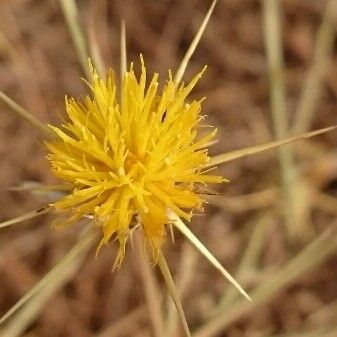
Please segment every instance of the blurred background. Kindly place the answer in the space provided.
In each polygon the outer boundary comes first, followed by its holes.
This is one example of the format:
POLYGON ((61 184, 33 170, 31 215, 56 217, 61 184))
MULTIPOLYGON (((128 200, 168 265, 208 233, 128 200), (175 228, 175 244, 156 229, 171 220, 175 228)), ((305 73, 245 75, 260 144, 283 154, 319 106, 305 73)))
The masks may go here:
MULTIPOLYGON (((231 181, 218 189, 219 195, 210 196, 204 214, 196 215, 189 227, 253 296, 253 306, 238 296, 218 272, 176 232, 175 244, 167 240, 165 252, 178 286, 188 321, 194 337, 285 336, 337 336, 337 180, 336 131, 295 144, 227 163, 217 170, 231 181)), ((283 0, 219 0, 209 24, 184 77, 187 81, 207 63, 207 72, 193 93, 195 97, 207 97, 204 108, 208 123, 218 127, 218 142, 210 149, 213 155, 336 124, 337 81, 336 34, 337 1, 283 0), (281 45, 277 44, 280 30, 281 45)), ((95 249, 90 250, 80 266, 50 291, 43 293, 26 315, 16 314, 0 331, 1 337, 111 336, 160 337, 184 336, 158 270, 149 267, 130 245, 123 266, 115 273, 110 273, 116 251, 111 244, 94 259, 95 249)), ((0 0, 0 89, 44 122, 60 123, 64 115, 64 95, 79 97, 86 92, 81 65, 71 31, 75 8, 67 8, 72 1, 0 0)), ((163 82, 169 69, 175 71, 210 5, 210 1, 200 0, 124 0, 77 0, 78 21, 82 28, 88 54, 98 61, 100 67, 112 67, 119 71, 120 22, 123 17, 126 23, 128 60, 137 63, 142 52, 149 72, 159 72, 163 82)), ((0 235, 0 310, 1 316, 65 255, 76 242, 80 226, 59 230, 52 229, 53 215, 43 216, 2 229, 0 235)), ((45 195, 10 189, 30 181, 46 184, 55 183, 47 164, 42 136, 4 104, 0 102, 0 206, 0 222, 46 205, 45 195)))

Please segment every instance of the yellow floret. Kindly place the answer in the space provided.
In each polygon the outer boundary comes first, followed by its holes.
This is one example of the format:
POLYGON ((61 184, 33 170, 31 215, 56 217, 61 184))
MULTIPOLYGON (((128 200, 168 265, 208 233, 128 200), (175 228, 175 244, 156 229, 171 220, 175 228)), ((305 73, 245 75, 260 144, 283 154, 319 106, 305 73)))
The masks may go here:
POLYGON ((69 210, 74 213, 65 224, 71 223, 86 215, 93 215, 96 223, 102 230, 103 236, 101 244, 107 244, 112 237, 116 237, 121 245, 117 263, 122 261, 128 235, 137 220, 141 225, 147 240, 155 251, 159 248, 164 238, 165 226, 169 221, 166 210, 171 210, 185 220, 190 221, 193 210, 201 207, 203 200, 196 192, 196 184, 219 183, 224 181, 223 177, 206 174, 202 167, 210 160, 206 147, 217 131, 213 129, 201 138, 198 134, 201 117, 200 113, 202 100, 196 100, 187 103, 187 97, 202 75, 205 69, 195 76, 190 83, 179 85, 173 81, 171 74, 160 93, 157 74, 154 74, 148 85, 146 69, 141 57, 141 74, 138 81, 131 64, 130 70, 124 75, 119 103, 113 70, 109 70, 104 81, 91 65, 92 78, 89 84, 93 96, 86 96, 80 101, 66 98, 66 106, 69 122, 61 127, 50 126, 57 136, 54 140, 46 143, 49 150, 48 158, 51 163, 55 175, 73 186, 71 193, 52 205, 58 210, 69 210))

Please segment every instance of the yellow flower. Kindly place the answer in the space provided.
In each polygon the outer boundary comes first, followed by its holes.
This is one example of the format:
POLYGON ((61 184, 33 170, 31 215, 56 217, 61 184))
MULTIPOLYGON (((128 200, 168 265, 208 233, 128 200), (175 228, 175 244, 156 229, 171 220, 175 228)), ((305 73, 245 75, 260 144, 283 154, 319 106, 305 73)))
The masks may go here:
POLYGON ((203 135, 199 136, 200 122, 204 119, 200 112, 203 99, 188 101, 188 96, 204 72, 205 68, 186 85, 174 83, 171 73, 164 87, 160 91, 158 81, 158 74, 154 74, 149 84, 147 84, 147 73, 141 56, 141 73, 138 80, 131 63, 130 70, 125 73, 122 83, 120 103, 113 70, 109 70, 104 81, 90 64, 91 76, 90 88, 93 95, 86 96, 80 101, 66 98, 66 109, 69 121, 61 127, 50 126, 57 136, 46 144, 50 152, 47 156, 57 177, 71 184, 71 193, 52 205, 59 210, 69 210, 73 213, 64 224, 70 224, 87 215, 92 215, 103 234, 101 244, 107 244, 112 237, 119 239, 120 249, 116 262, 118 266, 123 259, 126 241, 133 227, 138 223, 142 227, 146 240, 155 251, 159 248, 163 240, 166 226, 169 222, 168 211, 172 211, 185 220, 190 221, 193 210, 200 210, 204 200, 196 191, 198 184, 219 183, 224 181, 223 177, 207 174, 203 166, 210 160, 206 147, 216 134, 215 128, 203 135))

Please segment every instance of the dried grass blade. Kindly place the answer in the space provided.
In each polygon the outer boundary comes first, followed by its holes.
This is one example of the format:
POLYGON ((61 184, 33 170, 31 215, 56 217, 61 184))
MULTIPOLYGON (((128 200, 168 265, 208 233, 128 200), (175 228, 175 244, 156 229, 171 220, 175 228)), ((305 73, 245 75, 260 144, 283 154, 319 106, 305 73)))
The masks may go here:
POLYGON ((74 186, 70 184, 45 185, 35 182, 30 181, 26 181, 20 185, 8 188, 8 190, 13 191, 21 192, 25 191, 39 196, 43 198, 47 202, 51 203, 64 197, 66 194, 68 192, 74 188, 74 186))
MULTIPOLYGON (((256 219, 254 219, 250 225, 253 227, 252 232, 249 236, 249 241, 241 259, 238 269, 235 276, 238 281, 242 281, 246 273, 257 265, 258 258, 262 250, 265 236, 268 226, 272 220, 272 216, 270 213, 266 213, 260 216, 256 219)), ((237 294, 233 288, 229 288, 224 294, 216 311, 222 310, 227 307, 235 301, 237 294)))
POLYGON ((46 286, 32 297, 13 318, 8 324, 3 331, 0 331, 0 336, 13 337, 20 337, 25 330, 33 321, 42 310, 45 305, 54 294, 74 275, 79 268, 83 260, 84 256, 80 256, 70 261, 68 265, 59 273, 54 278, 50 280, 46 286))
MULTIPOLYGON (((281 29, 281 12, 280 7, 281 5, 279 0, 263 0, 264 33, 265 45, 268 63, 269 86, 270 98, 270 110, 276 139, 281 139, 289 136, 289 125, 286 106, 286 100, 283 70, 283 59, 281 29)), ((310 232, 309 228, 305 228, 308 221, 300 216, 301 213, 297 200, 300 196, 296 192, 300 190, 299 182, 297 175, 297 171, 294 160, 294 156, 292 147, 286 146, 278 149, 278 156, 280 168, 283 196, 284 201, 283 208, 283 214, 288 235, 293 239, 297 239, 303 235, 301 232, 302 228, 309 230, 304 232, 310 232)), ((308 207, 307 203, 304 207, 308 207)), ((302 200, 303 205, 305 200, 302 200)))
POLYGON ((78 11, 76 3, 74 0, 59 0, 62 10, 64 14, 67 25, 77 53, 78 58, 84 73, 90 79, 90 74, 88 66, 88 61, 89 55, 88 55, 86 43, 83 31, 80 24, 78 15, 78 11))
POLYGON ((172 212, 169 217, 173 224, 192 244, 198 249, 201 254, 205 256, 208 261, 218 270, 219 270, 230 283, 249 301, 251 301, 250 297, 245 291, 236 281, 230 274, 219 262, 199 240, 189 229, 177 215, 172 212))
POLYGON ((0 325, 2 324, 16 312, 34 296, 40 291, 44 289, 45 287, 62 273, 64 269, 68 267, 76 257, 77 257, 87 249, 88 249, 96 236, 96 233, 90 232, 84 235, 68 253, 65 257, 44 276, 38 283, 11 308, 0 318, 0 325))
POLYGON ((332 50, 334 45, 336 33, 337 13, 337 7, 336 0, 331 0, 327 3, 323 20, 319 30, 314 53, 314 59, 307 75, 301 94, 295 116, 294 124, 292 129, 293 133, 299 133, 304 132, 309 129, 311 121, 321 94, 323 78, 325 74, 332 55, 332 50))
POLYGON ((270 105, 273 124, 276 136, 278 139, 286 137, 288 133, 288 117, 286 111, 286 102, 283 73, 283 58, 281 36, 280 0, 263 0, 263 6, 264 32, 265 46, 268 64, 269 85, 270 93, 270 105))
POLYGON ((252 310, 256 309, 258 305, 265 303, 272 298, 272 296, 289 285, 306 272, 321 263, 337 251, 337 234, 336 221, 334 221, 329 228, 325 231, 282 268, 268 279, 262 282, 252 294, 254 305, 249 306, 242 300, 233 305, 227 310, 223 310, 217 315, 202 326, 199 330, 195 332, 194 337, 210 337, 218 334, 231 324, 242 317, 249 314, 252 310))
POLYGON ((123 20, 121 21, 120 42, 120 71, 121 87, 124 75, 126 73, 127 65, 127 57, 126 38, 126 30, 125 21, 123 20))
POLYGON ((4 222, 0 223, 0 229, 3 228, 22 222, 47 213, 51 212, 53 209, 53 207, 49 206, 34 210, 18 217, 8 220, 4 222))
POLYGON ((104 28, 100 27, 103 31, 107 22, 106 23, 106 19, 108 14, 107 9, 104 5, 104 1, 97 0, 99 1, 90 1, 88 9, 90 13, 87 24, 88 41, 88 45, 89 53, 94 61, 95 67, 99 75, 102 77, 106 69, 104 59, 102 54, 102 50, 103 46, 99 42, 98 35, 102 33, 96 26, 97 21, 103 22, 104 28))
POLYGON ((145 250, 143 237, 141 237, 140 233, 136 233, 135 237, 136 263, 138 267, 145 294, 150 320, 152 324, 153 332, 155 337, 160 337, 164 336, 163 325, 162 313, 161 306, 161 297, 158 283, 154 273, 154 269, 151 267, 149 259, 145 250))
POLYGON ((52 130, 47 127, 46 125, 41 122, 34 116, 13 100, 5 94, 4 93, 0 91, 0 99, 16 113, 20 117, 24 119, 28 122, 33 126, 41 131, 46 135, 49 137, 53 137, 55 136, 52 130))
POLYGON ((177 291, 171 274, 165 258, 162 253, 163 252, 159 252, 158 263, 160 269, 166 284, 177 309, 179 315, 184 329, 184 331, 187 337, 191 337, 191 335, 187 322, 183 308, 177 291))
POLYGON ((311 138, 318 135, 335 130, 337 126, 333 126, 329 127, 323 128, 311 132, 303 133, 299 135, 290 137, 280 140, 275 141, 260 145, 253 146, 221 154, 212 157, 210 161, 204 166, 205 168, 216 165, 221 164, 244 157, 255 154, 272 149, 279 147, 283 145, 295 142, 301 140, 311 138))
POLYGON ((37 182, 29 181, 25 181, 20 185, 8 188, 8 190, 13 191, 21 191, 42 192, 63 192, 71 190, 75 187, 74 186, 70 184, 65 184, 45 185, 41 184, 37 182))
MULTIPOLYGON (((178 272, 177 279, 177 290, 180 298, 184 298, 194 279, 195 274, 195 270, 197 266, 198 254, 196 250, 185 240, 181 252, 181 260, 178 272)), ((167 300, 167 313, 165 331, 166 329, 166 337, 170 337, 175 335, 177 331, 178 323, 178 318, 176 308, 170 296, 167 300)))
POLYGON ((217 0, 213 0, 213 1, 200 26, 186 53, 181 62, 174 79, 176 83, 180 82, 184 74, 188 64, 192 56, 195 51, 202 36, 204 32, 210 18, 214 10, 217 0))

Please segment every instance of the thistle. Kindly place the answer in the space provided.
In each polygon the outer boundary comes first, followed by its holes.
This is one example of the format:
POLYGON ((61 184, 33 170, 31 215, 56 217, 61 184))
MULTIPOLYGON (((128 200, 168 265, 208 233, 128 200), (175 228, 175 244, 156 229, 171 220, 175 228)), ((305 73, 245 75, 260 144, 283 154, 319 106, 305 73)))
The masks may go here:
POLYGON ((226 180, 216 175, 211 175, 204 167, 209 161, 207 146, 217 133, 215 128, 200 137, 200 124, 204 117, 200 113, 203 99, 189 101, 188 96, 203 74, 205 69, 198 74, 187 85, 174 83, 171 72, 163 88, 159 89, 158 74, 154 74, 148 85, 147 74, 143 59, 141 56, 141 74, 138 80, 131 63, 130 71, 125 72, 122 83, 120 103, 118 102, 115 78, 113 70, 108 71, 105 79, 101 78, 90 63, 91 80, 89 84, 93 97, 85 96, 81 102, 66 98, 66 109, 69 121, 61 127, 49 126, 57 136, 46 144, 50 152, 47 157, 51 164, 55 175, 69 184, 69 194, 51 205, 57 210, 66 211, 73 214, 62 225, 67 225, 75 222, 88 215, 93 216, 96 225, 103 233, 100 245, 107 244, 113 236, 118 239, 120 246, 115 265, 119 266, 124 256, 126 243, 131 231, 137 223, 141 226, 145 237, 156 257, 164 239, 165 227, 171 221, 168 215, 169 209, 186 221, 190 221, 193 211, 201 211, 204 198, 196 192, 197 185, 211 183, 221 183, 226 180))
MULTIPOLYGON (((335 129, 331 127, 268 143, 210 157, 207 149, 214 139, 217 130, 212 127, 204 128, 201 111, 203 98, 191 101, 189 95, 204 73, 205 68, 187 84, 181 83, 187 65, 197 45, 216 4, 214 0, 174 77, 170 73, 164 87, 159 88, 159 76, 155 73, 149 81, 144 61, 141 56, 141 71, 139 77, 135 73, 132 62, 129 71, 125 71, 126 63, 125 35, 122 34, 121 63, 121 88, 117 87, 113 70, 107 71, 106 77, 102 78, 89 61, 89 71, 85 64, 86 57, 83 39, 76 39, 77 28, 72 26, 73 39, 77 48, 84 71, 90 75, 87 83, 92 93, 80 100, 66 98, 67 121, 60 127, 43 124, 0 91, 0 98, 22 117, 41 130, 47 137, 45 143, 49 153, 47 157, 54 173, 65 184, 53 186, 43 186, 36 189, 60 191, 65 195, 46 207, 0 224, 0 228, 52 211, 65 214, 57 223, 61 227, 73 224, 86 217, 94 220, 94 234, 84 235, 63 260, 44 277, 0 319, 0 325, 28 302, 38 298, 37 293, 63 282, 60 275, 64 275, 79 262, 76 258, 87 250, 100 232, 101 238, 98 248, 115 240, 120 243, 114 266, 119 267, 124 258, 127 241, 134 230, 141 228, 154 259, 158 264, 179 314, 186 335, 191 336, 179 297, 162 251, 167 226, 175 227, 249 300, 248 295, 216 259, 195 236, 183 220, 190 223, 193 213, 203 211, 202 207, 205 201, 199 186, 222 183, 227 180, 211 172, 215 166, 242 157, 277 147, 300 139, 308 138, 335 129)), ((75 20, 74 2, 61 0, 62 5, 67 9, 68 21, 75 20)), ((261 295, 257 292, 256 300, 261 301, 261 295)))

